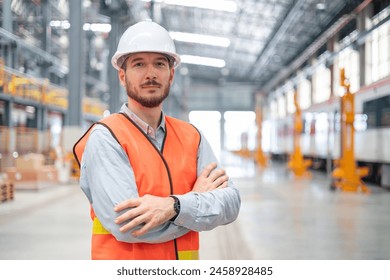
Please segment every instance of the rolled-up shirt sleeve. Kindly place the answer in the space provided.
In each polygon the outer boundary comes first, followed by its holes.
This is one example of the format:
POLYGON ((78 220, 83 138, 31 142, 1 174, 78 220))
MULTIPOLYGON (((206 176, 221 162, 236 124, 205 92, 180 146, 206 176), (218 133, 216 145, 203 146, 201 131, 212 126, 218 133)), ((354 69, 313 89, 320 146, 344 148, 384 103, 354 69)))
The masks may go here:
POLYGON ((107 129, 101 125, 97 125, 93 129, 89 137, 83 156, 81 164, 80 181, 81 188, 87 197, 96 215, 106 230, 113 234, 116 239, 123 242, 136 243, 140 242, 151 243, 159 243, 168 241, 179 237, 185 234, 189 231, 187 228, 168 222, 154 228, 144 235, 137 237, 132 236, 130 232, 123 233, 119 231, 120 226, 114 223, 115 219, 122 213, 118 213, 113 210, 115 205, 128 199, 139 197, 138 190, 136 185, 134 173, 127 156, 124 150, 107 129))
MULTIPOLYGON (((180 200, 181 210, 174 223, 194 231, 205 231, 210 230, 220 225, 228 224, 232 222, 237 218, 241 204, 240 194, 233 181, 229 179, 227 187, 222 189, 216 189, 212 191, 200 193, 192 192, 182 195, 177 195, 178 199, 180 200)), ((201 132, 201 140, 198 152, 197 175, 198 177, 201 172, 209 163, 216 162, 218 163, 217 168, 222 168, 219 163, 209 143, 201 132)))

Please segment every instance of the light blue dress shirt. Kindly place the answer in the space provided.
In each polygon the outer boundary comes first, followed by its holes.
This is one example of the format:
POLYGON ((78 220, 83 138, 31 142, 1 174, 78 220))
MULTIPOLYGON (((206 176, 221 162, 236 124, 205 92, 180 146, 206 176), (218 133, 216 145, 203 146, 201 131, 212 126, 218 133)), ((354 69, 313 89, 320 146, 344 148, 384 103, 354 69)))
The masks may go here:
MULTIPOLYGON (((125 152, 106 127, 97 124, 91 132, 82 158, 80 176, 80 186, 87 197, 102 225, 120 241, 134 243, 140 242, 151 243, 159 243, 171 240, 186 234, 189 230, 198 231, 210 230, 218 226, 233 222, 238 217, 241 201, 239 192, 230 179, 228 183, 228 187, 202 193, 191 192, 183 195, 176 195, 180 201, 181 210, 174 222, 167 222, 154 228, 144 235, 137 237, 132 236, 131 232, 123 233, 119 231, 120 225, 115 224, 114 220, 122 213, 116 213, 113 209, 115 205, 127 199, 139 197, 133 169, 125 152)), ((160 150, 165 136, 165 116, 162 112, 162 121, 156 131, 138 117, 124 104, 120 110, 126 114, 141 128, 156 147, 160 150)), ((218 161, 205 137, 201 134, 201 142, 198 150, 197 169, 198 176, 209 163, 218 161)))

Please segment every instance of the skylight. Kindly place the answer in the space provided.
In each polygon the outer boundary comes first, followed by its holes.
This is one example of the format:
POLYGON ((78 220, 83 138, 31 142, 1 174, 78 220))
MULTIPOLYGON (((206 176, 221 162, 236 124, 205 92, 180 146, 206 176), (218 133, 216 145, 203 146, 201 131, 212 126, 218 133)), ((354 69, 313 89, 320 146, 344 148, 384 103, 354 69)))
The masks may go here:
MULTIPOLYGON (((208 9, 220 11, 231 12, 236 12, 237 10, 237 5, 234 1, 228 0, 154 0, 155 3, 164 3, 168 5, 174 5, 190 7, 208 9)), ((151 0, 142 0, 145 2, 151 2, 151 0)))
POLYGON ((175 40, 183 42, 202 44, 203 44, 222 47, 227 47, 230 45, 230 41, 228 38, 213 36, 198 34, 193 33, 173 32, 169 32, 170 36, 175 40))
POLYGON ((195 64, 200 65, 214 67, 221 68, 225 67, 226 64, 224 60, 220 59, 213 58, 207 57, 196 56, 190 55, 182 55, 180 56, 181 60, 181 63, 195 64))

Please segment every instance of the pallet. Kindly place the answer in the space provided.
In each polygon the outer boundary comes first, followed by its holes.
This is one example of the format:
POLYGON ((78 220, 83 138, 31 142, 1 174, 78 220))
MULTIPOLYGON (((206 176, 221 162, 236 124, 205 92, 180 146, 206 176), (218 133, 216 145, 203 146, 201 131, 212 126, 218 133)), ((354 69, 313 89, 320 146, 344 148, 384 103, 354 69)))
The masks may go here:
POLYGON ((5 180, 0 182, 0 203, 1 203, 15 199, 14 198, 14 185, 12 181, 8 180, 5 180))

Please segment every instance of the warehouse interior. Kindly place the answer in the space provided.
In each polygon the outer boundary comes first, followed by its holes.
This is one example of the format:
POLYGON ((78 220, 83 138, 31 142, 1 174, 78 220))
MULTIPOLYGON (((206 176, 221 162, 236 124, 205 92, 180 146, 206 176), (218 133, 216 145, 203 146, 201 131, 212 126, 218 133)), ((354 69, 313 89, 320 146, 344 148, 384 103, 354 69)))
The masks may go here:
POLYGON ((390 209, 390 7, 389 0, 197 0, 1 0, 0 5, 0 199, 0 259, 89 259, 90 232, 89 205, 78 186, 79 168, 73 154, 73 145, 92 124, 119 110, 128 98, 111 63, 120 37, 127 27, 140 21, 152 20, 166 28, 174 41, 182 62, 175 72, 174 83, 164 104, 164 113, 192 123, 204 133, 218 158, 240 189, 243 201, 239 219, 233 224, 202 234, 202 259, 390 259, 390 238, 386 233, 390 227, 387 214, 390 209))

